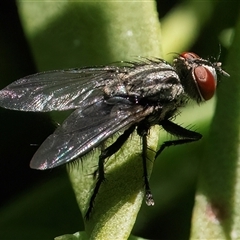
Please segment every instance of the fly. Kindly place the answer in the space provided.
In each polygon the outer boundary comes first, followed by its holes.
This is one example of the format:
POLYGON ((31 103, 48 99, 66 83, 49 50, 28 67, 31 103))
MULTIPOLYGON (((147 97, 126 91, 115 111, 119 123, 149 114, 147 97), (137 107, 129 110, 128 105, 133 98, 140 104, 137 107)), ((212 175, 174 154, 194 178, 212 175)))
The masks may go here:
POLYGON ((221 63, 201 58, 196 53, 185 52, 174 58, 172 65, 162 59, 143 59, 137 62, 125 62, 124 66, 88 67, 77 69, 43 72, 22 78, 0 91, 0 107, 16 110, 38 112, 46 112, 56 110, 60 111, 65 110, 76 109, 41 145, 33 157, 30 164, 31 168, 43 170, 50 169, 69 162, 83 156, 95 148, 103 144, 107 139, 120 130, 125 130, 114 143, 101 151, 98 163, 98 176, 86 215, 88 219, 93 209, 93 204, 101 185, 105 178, 104 161, 119 150, 135 130, 142 139, 142 150, 144 181, 147 205, 155 205, 150 189, 147 170, 147 135, 152 125, 160 125, 165 130, 179 139, 164 142, 156 154, 156 158, 166 147, 201 140, 202 134, 183 128, 170 120, 176 113, 178 108, 183 106, 191 99, 199 103, 208 100, 213 97, 218 82, 217 75, 230 76, 221 67, 221 63))

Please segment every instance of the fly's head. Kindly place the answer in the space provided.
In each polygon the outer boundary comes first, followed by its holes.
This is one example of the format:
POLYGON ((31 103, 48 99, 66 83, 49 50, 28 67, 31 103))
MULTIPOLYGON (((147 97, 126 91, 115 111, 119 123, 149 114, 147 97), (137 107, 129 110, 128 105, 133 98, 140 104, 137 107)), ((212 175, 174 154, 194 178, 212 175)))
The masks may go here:
POLYGON ((173 63, 176 70, 180 78, 182 84, 187 95, 198 102, 206 101, 212 98, 215 92, 217 86, 218 78, 218 74, 227 77, 231 76, 221 68, 221 62, 211 62, 208 60, 200 58, 197 54, 189 52, 184 52, 174 59, 173 63))

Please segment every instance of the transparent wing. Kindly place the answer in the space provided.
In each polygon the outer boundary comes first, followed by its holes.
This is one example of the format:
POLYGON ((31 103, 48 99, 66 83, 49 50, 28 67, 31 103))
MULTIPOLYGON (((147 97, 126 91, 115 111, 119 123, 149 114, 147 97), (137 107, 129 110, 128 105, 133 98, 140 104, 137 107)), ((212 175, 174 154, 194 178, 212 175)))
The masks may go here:
POLYGON ((75 110, 55 132, 47 138, 34 155, 30 165, 32 168, 39 169, 47 169, 55 167, 68 162, 87 153, 100 144, 105 140, 116 132, 122 129, 140 121, 153 110, 151 108, 145 109, 139 105, 120 104, 110 105, 103 102, 98 102, 83 110, 79 109, 75 110))
POLYGON ((94 102, 102 99, 102 94, 101 90, 104 85, 104 80, 110 80, 115 77, 114 73, 117 71, 118 67, 110 66, 111 67, 88 68, 65 70, 45 72, 40 73, 28 76, 20 79, 7 86, 7 87, 0 91, 0 106, 5 108, 26 111, 44 111, 61 110, 74 109, 80 107, 85 107, 92 104, 94 102))

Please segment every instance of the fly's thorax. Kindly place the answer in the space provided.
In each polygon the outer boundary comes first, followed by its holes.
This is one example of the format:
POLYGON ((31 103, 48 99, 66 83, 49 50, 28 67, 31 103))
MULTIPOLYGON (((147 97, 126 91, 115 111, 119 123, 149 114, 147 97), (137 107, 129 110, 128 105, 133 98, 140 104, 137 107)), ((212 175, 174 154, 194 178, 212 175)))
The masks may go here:
POLYGON ((183 94, 184 90, 181 83, 180 79, 174 68, 169 64, 165 62, 161 61, 156 61, 148 63, 136 65, 123 73, 119 73, 112 81, 108 81, 103 90, 106 97, 124 96, 124 97, 132 99, 145 99, 157 104, 162 102, 163 103, 175 100, 177 98, 183 94))
POLYGON ((175 72, 166 70, 163 77, 163 73, 155 73, 151 74, 140 80, 139 78, 139 85, 135 80, 134 84, 131 80, 129 83, 131 83, 126 86, 127 91, 129 95, 136 95, 145 98, 149 98, 156 101, 170 101, 177 97, 181 93, 183 89, 180 82, 178 77, 175 72))
POLYGON ((104 97, 109 98, 116 96, 125 96, 127 95, 127 91, 126 87, 124 83, 124 80, 126 73, 116 73, 112 78, 104 81, 105 85, 103 88, 104 97))

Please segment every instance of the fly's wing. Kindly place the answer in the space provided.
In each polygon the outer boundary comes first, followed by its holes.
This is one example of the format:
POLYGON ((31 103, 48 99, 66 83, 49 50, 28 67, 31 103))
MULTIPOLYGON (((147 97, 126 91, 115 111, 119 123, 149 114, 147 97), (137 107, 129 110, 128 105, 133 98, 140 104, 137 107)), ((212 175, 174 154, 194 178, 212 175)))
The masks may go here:
POLYGON ((110 66, 111 67, 87 68, 44 72, 28 76, 20 79, 7 86, 7 87, 0 91, 0 107, 16 110, 27 111, 43 111, 41 112, 56 110, 61 110, 74 109, 80 107, 84 107, 102 99, 102 94, 101 90, 104 85, 104 80, 110 80, 115 77, 115 73, 118 69, 118 67, 110 66))
POLYGON ((145 109, 139 105, 119 104, 111 105, 107 104, 102 101, 94 104, 84 110, 80 109, 75 110, 55 132, 47 138, 34 155, 30 165, 33 168, 42 170, 56 167, 65 163, 69 162, 74 159, 82 156, 90 151, 116 132, 133 124, 141 120, 151 113, 152 108, 145 109))

